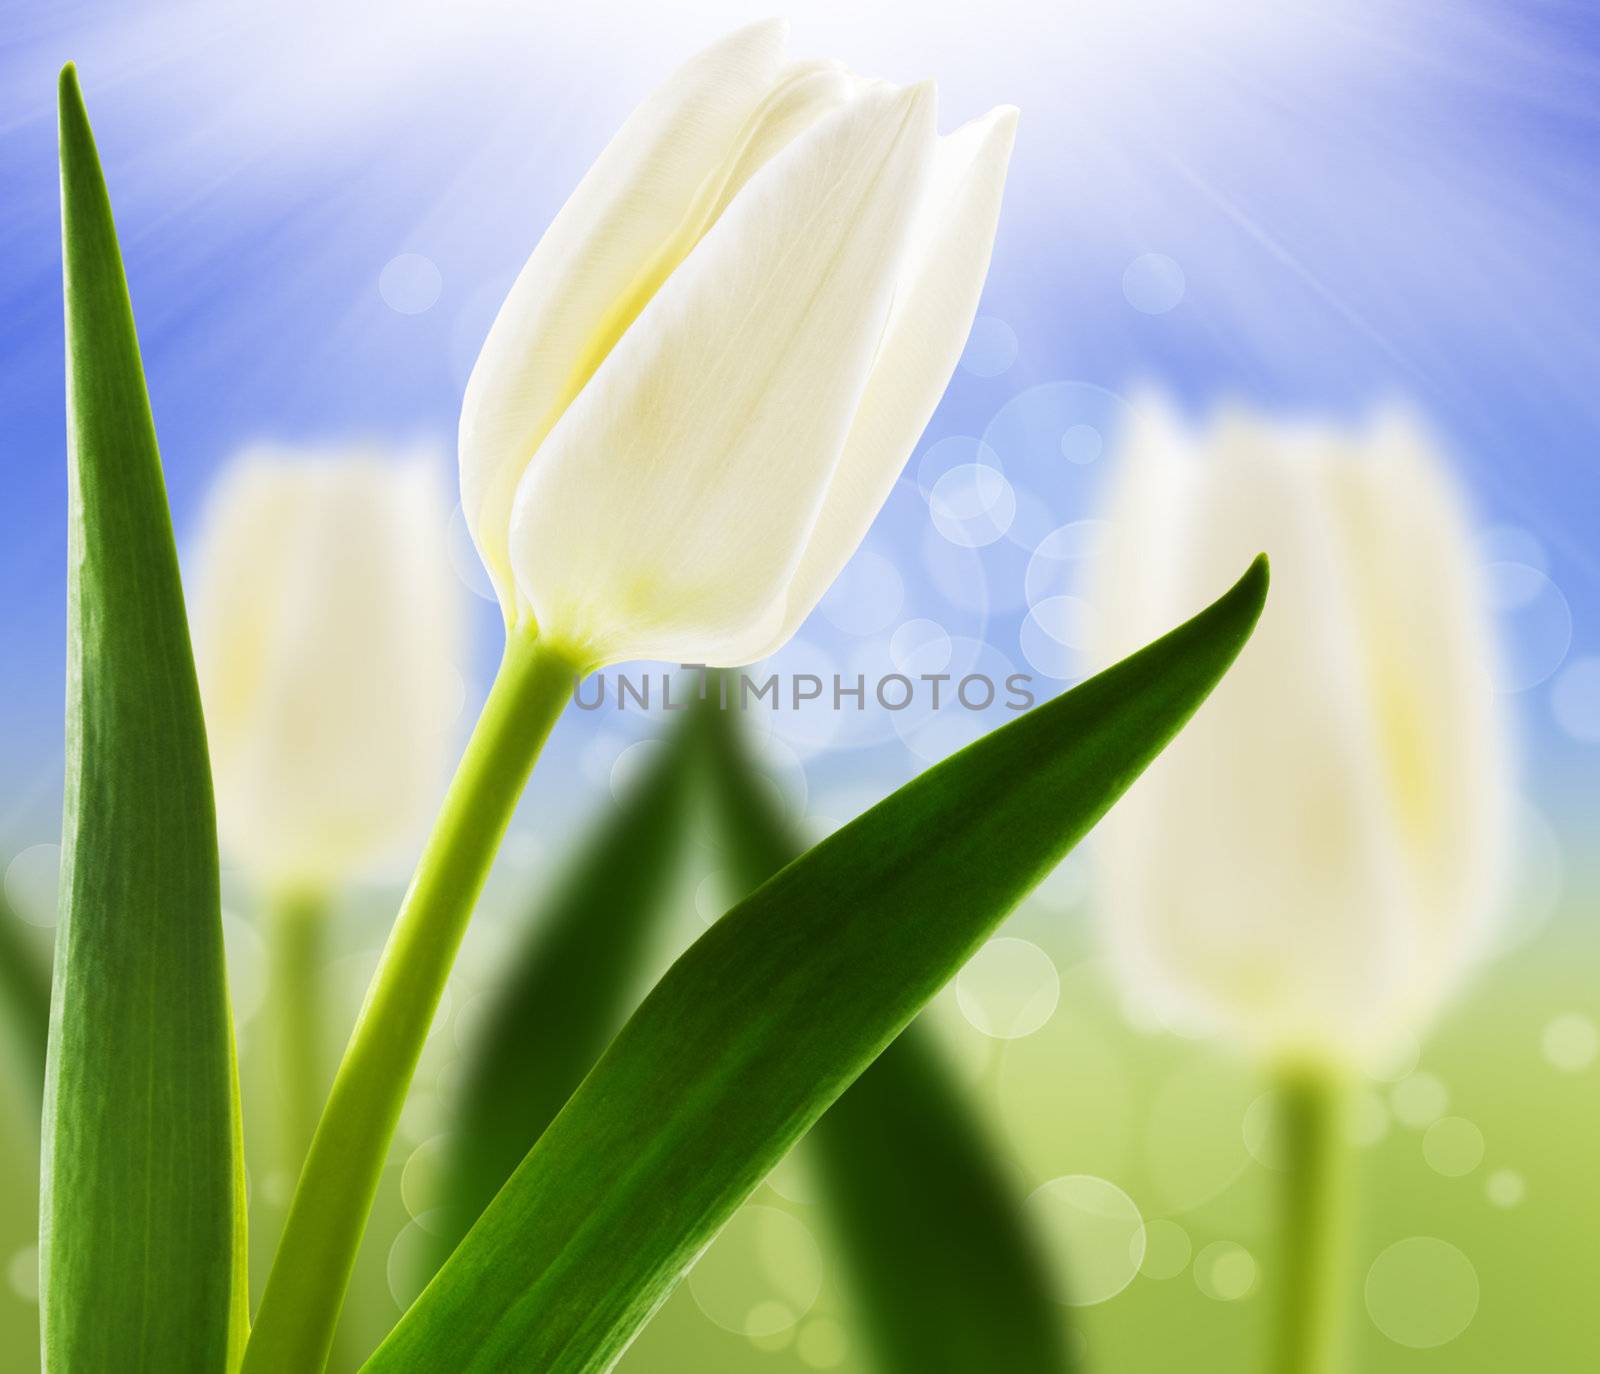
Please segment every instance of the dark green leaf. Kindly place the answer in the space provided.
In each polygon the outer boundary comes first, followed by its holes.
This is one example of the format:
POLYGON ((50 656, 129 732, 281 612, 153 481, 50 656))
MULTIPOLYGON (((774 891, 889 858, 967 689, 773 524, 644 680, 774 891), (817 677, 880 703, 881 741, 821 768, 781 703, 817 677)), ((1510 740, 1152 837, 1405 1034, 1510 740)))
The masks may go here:
POLYGON ((536 914, 524 949, 497 993, 465 1080, 443 1187, 444 1213, 429 1220, 441 1233, 436 1263, 442 1261, 540 1137, 620 1027, 639 996, 652 932, 664 908, 685 836, 690 732, 685 726, 660 748, 646 771, 594 835, 536 914))
POLYGON ((850 1304, 869 1341, 876 1368, 888 1374, 962 1374, 985 1369, 1051 1374, 1073 1369, 1065 1313, 1052 1297, 1049 1270, 991 1142, 950 1074, 925 1026, 914 1023, 836 1101, 804 1141, 840 1246, 850 1304))
POLYGON ((934 767, 791 864, 703 935, 658 984, 440 1273, 367 1365, 373 1371, 533 1369, 548 1374, 608 1369, 700 1250, 789 1148, 971 955, 1001 919, 1091 827, 1193 713, 1233 660, 1258 618, 1268 579, 1260 559, 1229 594, 1162 640, 934 767))
MULTIPOLYGON (((822 1116, 801 1145, 816 1171, 845 1268, 847 1299, 868 1340, 876 1367, 888 1374, 966 1374, 987 1368, 1029 1374, 1058 1374, 1072 1368, 1064 1314, 1051 1295, 1048 1269, 982 1123, 944 1064, 929 1029, 914 1021, 822 1116)), ((712 793, 734 873, 746 888, 757 888, 804 849, 774 805, 745 753, 732 713, 718 713, 707 730, 712 793)))
POLYGON ((54 1373, 222 1371, 238 1338, 237 1267, 240 1193, 235 1079, 219 908, 217 852, 206 743, 163 479, 110 206, 75 72, 69 65, 60 81, 61 174, 68 362, 69 574, 67 765, 62 887, 45 1105, 41 1240, 45 1353, 54 1373))

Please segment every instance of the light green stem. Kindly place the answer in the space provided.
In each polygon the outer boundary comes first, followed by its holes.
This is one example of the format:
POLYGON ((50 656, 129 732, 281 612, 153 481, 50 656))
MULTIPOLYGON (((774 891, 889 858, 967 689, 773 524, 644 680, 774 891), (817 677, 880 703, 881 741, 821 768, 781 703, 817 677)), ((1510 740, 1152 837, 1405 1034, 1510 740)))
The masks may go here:
POLYGON ((1299 1065, 1279 1071, 1278 1095, 1285 1162, 1280 1257, 1279 1319, 1274 1367, 1276 1374, 1336 1374, 1342 1368, 1347 1289, 1347 1246, 1349 1221, 1348 1156, 1344 1118, 1346 1095, 1344 1082, 1334 1070, 1319 1066, 1299 1065))
POLYGON ((269 977, 268 990, 274 1040, 272 1093, 279 1107, 277 1130, 277 1166, 287 1181, 298 1177, 316 1127, 323 1099, 325 1014, 322 974, 327 905, 321 894, 290 890, 274 895, 269 913, 268 945, 269 977))
MULTIPOLYGON (((269 1066, 269 1099, 276 1107, 275 1119, 270 1124, 275 1174, 283 1186, 261 1209, 258 1225, 264 1223, 263 1238, 275 1247, 287 1217, 289 1185, 299 1177, 317 1126, 327 1090, 328 1025, 324 978, 329 903, 323 891, 291 887, 272 893, 267 915, 268 993, 273 1052, 269 1066)), ((356 1362, 346 1357, 341 1336, 336 1335, 330 1354, 332 1367, 352 1367, 356 1362)))
POLYGON ((571 655, 529 635, 511 633, 506 654, 423 853, 357 1021, 306 1159, 245 1355, 245 1374, 317 1374, 324 1369, 354 1262, 398 1117, 468 920, 534 762, 570 694, 579 666, 571 655))

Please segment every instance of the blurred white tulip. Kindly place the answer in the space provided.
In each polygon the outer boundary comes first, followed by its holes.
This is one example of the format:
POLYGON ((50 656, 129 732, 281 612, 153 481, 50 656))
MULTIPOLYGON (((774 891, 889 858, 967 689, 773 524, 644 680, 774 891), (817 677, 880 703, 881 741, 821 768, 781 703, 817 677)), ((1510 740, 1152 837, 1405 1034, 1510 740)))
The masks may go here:
POLYGON ((189 602, 224 851, 274 888, 316 891, 394 857, 418 837, 439 801, 450 761, 462 685, 453 664, 462 652, 464 606, 446 549, 450 502, 432 465, 421 454, 398 462, 368 451, 294 451, 258 447, 242 455, 225 470, 211 493, 196 549, 189 602))
POLYGON ((860 543, 943 392, 969 330, 988 265, 1017 112, 1003 107, 939 139, 932 83, 903 88, 857 77, 830 61, 785 62, 786 25, 772 20, 737 31, 692 59, 629 118, 544 235, 497 317, 466 390, 460 433, 463 508, 510 625, 537 628, 590 667, 634 657, 739 665, 772 653, 789 638, 860 543))
POLYGON ((1278 425, 1232 413, 1199 436, 1160 412, 1149 405, 1120 459, 1107 514, 1112 526, 1092 587, 1103 661, 1119 657, 1186 613, 1259 549, 1272 557, 1273 591, 1258 629, 1228 676, 1190 724, 1102 824, 1099 851, 1105 931, 1131 997, 1175 1029, 1228 1033, 1270 1056, 1330 1058, 1358 1066, 1426 1023, 1481 949, 1501 883, 1509 786, 1506 728, 1492 688, 1493 641, 1469 522, 1450 472, 1416 422, 1393 415, 1360 430, 1278 425))

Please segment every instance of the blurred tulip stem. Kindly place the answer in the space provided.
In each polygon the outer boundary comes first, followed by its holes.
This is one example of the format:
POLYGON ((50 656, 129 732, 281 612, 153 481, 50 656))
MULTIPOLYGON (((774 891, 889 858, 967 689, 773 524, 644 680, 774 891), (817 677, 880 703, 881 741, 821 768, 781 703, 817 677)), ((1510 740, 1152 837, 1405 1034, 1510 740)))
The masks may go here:
MULTIPOLYGON (((329 1032, 325 972, 330 904, 325 892, 307 888, 287 888, 274 891, 268 899, 267 920, 268 993, 272 1036, 270 1080, 276 1115, 272 1123, 275 1185, 266 1209, 267 1235, 275 1241, 288 1213, 288 1191, 300 1174, 320 1117, 327 1087, 329 1032)), ((340 1337, 332 1348, 334 1367, 353 1367, 340 1337)))
POLYGON ((571 654, 527 632, 512 630, 501 665, 414 874, 316 1128, 242 1365, 249 1374, 313 1374, 324 1369, 351 1272, 403 1102, 473 908, 529 775, 582 667, 571 654))
POLYGON ((273 1035, 273 1089, 278 1109, 277 1168, 287 1182, 298 1178, 321 1112, 325 1085, 323 1064, 326 1010, 322 971, 328 903, 321 893, 297 889, 273 893, 268 910, 268 985, 273 1035))
POLYGON ((1276 1079, 1284 1162, 1278 1324, 1274 1374, 1339 1374, 1343 1367, 1342 1335, 1345 1306, 1346 1246, 1350 1212, 1348 1156, 1345 1127, 1346 1083, 1338 1071, 1325 1065, 1299 1063, 1281 1068, 1276 1079))

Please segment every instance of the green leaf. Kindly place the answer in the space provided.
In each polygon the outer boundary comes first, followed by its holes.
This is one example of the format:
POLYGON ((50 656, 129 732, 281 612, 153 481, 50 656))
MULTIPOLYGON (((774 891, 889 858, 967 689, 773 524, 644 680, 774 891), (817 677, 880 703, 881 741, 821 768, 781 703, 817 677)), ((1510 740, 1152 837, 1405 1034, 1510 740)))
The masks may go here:
POLYGON ((8 905, 4 895, 0 893, 0 1038, 6 1069, 33 1129, 37 1128, 43 1088, 50 1001, 50 967, 8 905))
POLYGON ((617 1032, 641 994, 650 937, 664 909, 686 835, 691 730, 686 720, 583 848, 530 923, 529 937, 498 992, 467 1070, 444 1178, 442 1214, 430 1219, 442 1241, 434 1264, 442 1262, 546 1129, 617 1032))
MULTIPOLYGON (((929 1029, 913 1021, 825 1113, 800 1145, 814 1169, 844 1265, 846 1296, 870 1346, 875 1368, 887 1374, 963 1374, 988 1369, 1057 1374, 1073 1368, 1063 1311, 1051 1295, 1050 1272, 983 1124, 945 1064, 929 1029)), ((713 799, 734 874, 748 890, 757 887, 801 853, 805 845, 789 830, 747 756, 733 715, 721 711, 706 732, 713 799)))
POLYGON ((914 1022, 835 1102, 804 1141, 841 1251, 848 1299, 871 1348, 875 1367, 887 1374, 962 1374, 985 1369, 1057 1374, 1077 1367, 1068 1347, 1067 1317, 1052 1295, 1049 1268, 990 1139, 944 1063, 927 1028, 914 1022))
POLYGON ((62 888, 46 1086, 41 1221, 42 1309, 46 1363, 53 1372, 222 1371, 239 1339, 240 1169, 236 1087, 220 918, 215 828, 206 744, 161 468, 110 206, 75 72, 69 65, 60 80, 60 144, 68 367, 69 540, 67 763, 62 888))
POLYGON ((1186 721, 1224 673, 1256 623, 1268 582, 1263 558, 1221 600, 1155 644, 935 766, 791 864, 703 935, 658 984, 440 1273, 368 1363, 370 1372, 531 1369, 556 1374, 608 1369, 703 1247, 788 1149, 970 956, 1000 920, 1081 838, 1186 721))

